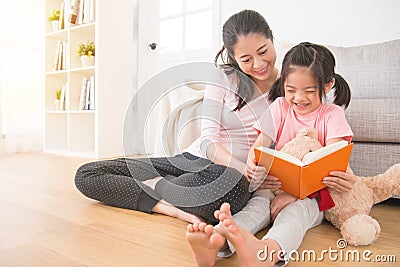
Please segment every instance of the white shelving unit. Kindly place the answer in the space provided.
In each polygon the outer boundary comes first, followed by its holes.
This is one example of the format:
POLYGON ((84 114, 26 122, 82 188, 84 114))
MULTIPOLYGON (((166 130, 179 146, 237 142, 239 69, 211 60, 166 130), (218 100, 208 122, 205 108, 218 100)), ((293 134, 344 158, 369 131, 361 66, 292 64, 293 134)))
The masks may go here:
MULTIPOLYGON (((137 43, 135 23, 137 4, 137 0, 128 0, 108 1, 96 0, 95 22, 71 26, 61 30, 53 31, 50 22, 46 23, 45 45, 46 49, 45 84, 45 123, 44 152, 91 158, 103 158, 124 156, 123 141, 123 131, 125 114, 136 88, 136 51, 137 43), (95 110, 79 110, 79 99, 81 91, 82 78, 95 76, 95 110), (80 43, 85 43, 89 41, 94 41, 96 47, 95 66, 82 68, 80 59, 76 52, 80 43), (57 44, 60 40, 67 42, 69 52, 66 61, 67 69, 55 71, 53 67, 57 44), (56 91, 65 84, 69 84, 66 94, 65 110, 57 110, 54 101, 56 97, 56 91)), ((53 9, 60 9, 61 1, 57 0, 46 0, 46 16, 50 14, 53 9)))

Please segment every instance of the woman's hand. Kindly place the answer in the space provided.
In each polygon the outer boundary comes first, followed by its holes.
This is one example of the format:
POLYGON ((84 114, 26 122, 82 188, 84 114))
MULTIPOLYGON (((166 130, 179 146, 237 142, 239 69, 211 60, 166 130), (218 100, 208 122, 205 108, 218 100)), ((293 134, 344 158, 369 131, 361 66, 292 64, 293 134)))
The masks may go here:
POLYGON ((270 208, 271 220, 274 221, 276 217, 282 209, 283 209, 288 205, 291 203, 295 202, 297 199, 297 198, 285 192, 283 192, 275 197, 272 201, 270 205, 270 208))
POLYGON ((353 187, 355 183, 355 182, 360 178, 352 173, 339 171, 332 171, 329 176, 323 178, 323 184, 324 184, 331 189, 332 189, 340 193, 346 192, 350 191, 353 187))

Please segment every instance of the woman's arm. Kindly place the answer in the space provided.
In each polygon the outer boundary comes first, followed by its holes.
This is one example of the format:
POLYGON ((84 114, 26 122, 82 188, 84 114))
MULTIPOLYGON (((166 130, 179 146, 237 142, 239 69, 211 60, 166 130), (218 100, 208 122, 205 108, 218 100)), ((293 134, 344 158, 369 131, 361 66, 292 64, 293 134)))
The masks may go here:
POLYGON ((221 86, 211 85, 207 85, 205 89, 201 125, 201 144, 200 144, 203 155, 214 163, 232 167, 244 174, 245 164, 236 158, 220 143, 221 139, 221 134, 222 117, 225 112, 229 112, 232 110, 226 105, 225 100, 229 91, 221 86))
POLYGON ((236 169, 240 172, 244 174, 245 174, 246 164, 237 159, 231 155, 231 153, 226 150, 221 144, 217 142, 212 142, 214 143, 209 144, 206 149, 207 158, 214 162, 214 163, 223 165, 231 167, 236 169))

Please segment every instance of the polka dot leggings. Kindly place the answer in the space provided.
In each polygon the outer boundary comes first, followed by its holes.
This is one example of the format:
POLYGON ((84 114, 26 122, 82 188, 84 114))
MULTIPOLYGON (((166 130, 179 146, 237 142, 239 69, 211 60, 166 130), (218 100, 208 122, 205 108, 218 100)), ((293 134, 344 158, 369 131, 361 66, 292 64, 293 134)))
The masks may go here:
POLYGON ((151 213, 151 210, 161 198, 182 210, 200 217, 209 223, 214 224, 218 223, 213 214, 215 210, 220 208, 222 203, 227 202, 231 204, 232 214, 236 213, 244 207, 251 196, 247 179, 239 172, 232 168, 212 163, 209 159, 200 158, 189 153, 183 153, 173 157, 143 158, 134 159, 126 158, 93 162, 82 165, 77 171, 75 178, 75 185, 81 193, 88 197, 102 202, 108 205, 151 213), (156 184, 155 191, 141 182, 162 176, 163 178, 156 184))

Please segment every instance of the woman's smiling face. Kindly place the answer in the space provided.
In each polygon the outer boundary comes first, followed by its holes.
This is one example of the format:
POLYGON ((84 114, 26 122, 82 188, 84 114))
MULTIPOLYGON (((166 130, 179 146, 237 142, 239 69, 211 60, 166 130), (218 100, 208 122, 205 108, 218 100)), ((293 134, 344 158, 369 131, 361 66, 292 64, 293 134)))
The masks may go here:
POLYGON ((252 34, 243 35, 239 36, 237 43, 233 46, 233 50, 234 56, 241 70, 252 78, 254 82, 258 81, 264 81, 269 79, 273 73, 273 71, 276 59, 276 52, 273 44, 271 40, 266 38, 264 35, 260 34, 250 33, 252 34))

